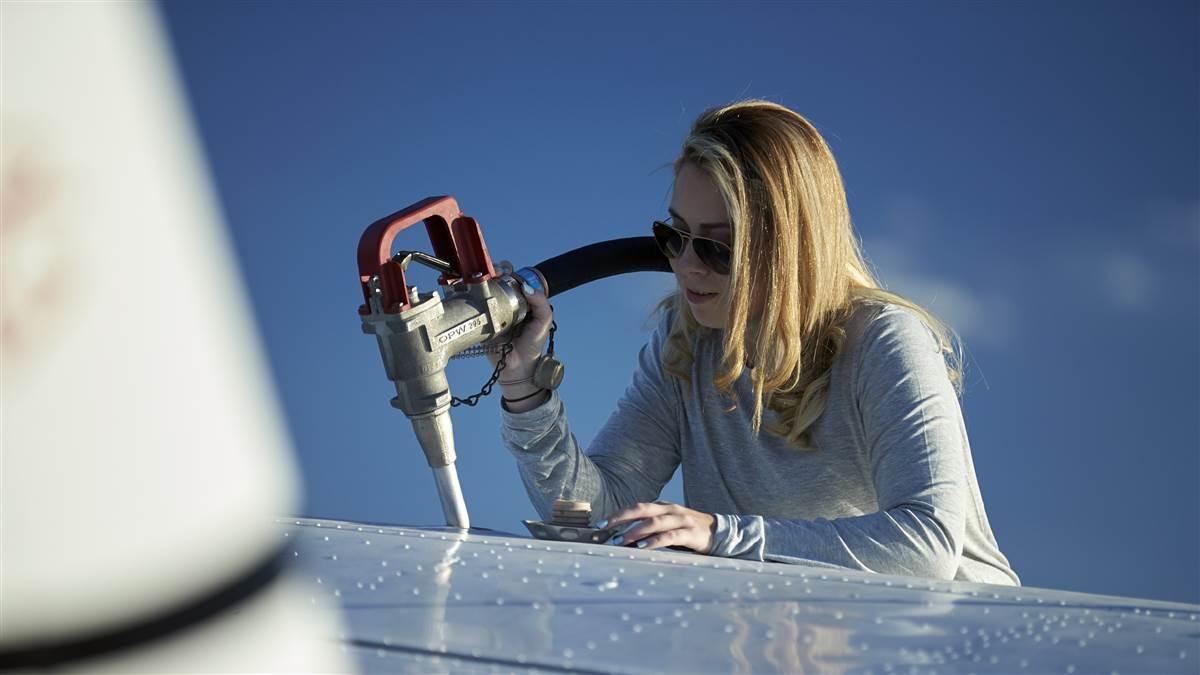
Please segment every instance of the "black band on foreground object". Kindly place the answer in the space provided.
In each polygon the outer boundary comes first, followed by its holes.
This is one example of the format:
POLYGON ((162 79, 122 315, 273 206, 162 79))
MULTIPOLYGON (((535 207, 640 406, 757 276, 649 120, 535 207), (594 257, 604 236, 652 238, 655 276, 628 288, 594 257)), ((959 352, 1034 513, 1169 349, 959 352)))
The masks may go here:
POLYGON ((670 264, 651 236, 618 239, 601 242, 575 249, 541 262, 533 266, 545 278, 547 286, 546 298, 561 294, 582 284, 620 274, 648 271, 671 272, 670 264))
POLYGON ((272 552, 244 574, 209 592, 162 613, 109 629, 78 637, 29 644, 15 648, 4 648, 0 653, 0 670, 56 667, 70 662, 108 654, 144 645, 185 631, 215 616, 233 608, 269 586, 280 575, 289 546, 285 545, 272 552))

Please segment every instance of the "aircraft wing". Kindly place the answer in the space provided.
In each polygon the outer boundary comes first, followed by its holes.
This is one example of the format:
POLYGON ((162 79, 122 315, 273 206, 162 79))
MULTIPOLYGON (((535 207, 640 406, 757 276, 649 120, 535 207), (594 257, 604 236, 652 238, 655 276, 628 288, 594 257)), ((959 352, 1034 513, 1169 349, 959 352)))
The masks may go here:
POLYGON ((494 531, 391 526, 301 518, 278 521, 313 602, 340 604, 346 629, 338 638, 364 672, 459 672, 534 671, 627 673, 706 672, 939 673, 1175 673, 1200 671, 1200 606, 1040 589, 953 582, 717 558, 674 551, 646 551, 602 545, 544 541, 494 531))

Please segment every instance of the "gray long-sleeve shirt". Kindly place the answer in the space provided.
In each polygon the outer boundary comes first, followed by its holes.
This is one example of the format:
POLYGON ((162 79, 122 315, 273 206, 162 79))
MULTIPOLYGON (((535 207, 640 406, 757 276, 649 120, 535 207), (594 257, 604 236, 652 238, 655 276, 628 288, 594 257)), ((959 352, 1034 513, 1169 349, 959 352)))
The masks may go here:
MULTIPOLYGON (((517 459, 520 474, 532 501, 543 518, 549 517, 553 500, 561 496, 590 501, 596 519, 636 503, 653 501, 681 464, 686 506, 717 516, 712 554, 753 560, 803 563, 884 573, 1012 585, 1020 583, 991 532, 978 486, 961 410, 933 336, 914 314, 898 306, 862 303, 850 318, 842 351, 833 364, 826 408, 812 428, 813 450, 798 450, 765 429, 756 439, 751 432, 752 390, 748 370, 734 385, 738 408, 728 414, 712 382, 722 353, 719 337, 713 330, 697 335, 690 387, 662 369, 662 355, 672 316, 665 312, 641 355, 630 385, 584 455, 569 428, 562 400, 555 393, 545 404, 524 413, 502 412, 502 437, 517 459)), ((764 423, 775 414, 765 409, 764 423)))

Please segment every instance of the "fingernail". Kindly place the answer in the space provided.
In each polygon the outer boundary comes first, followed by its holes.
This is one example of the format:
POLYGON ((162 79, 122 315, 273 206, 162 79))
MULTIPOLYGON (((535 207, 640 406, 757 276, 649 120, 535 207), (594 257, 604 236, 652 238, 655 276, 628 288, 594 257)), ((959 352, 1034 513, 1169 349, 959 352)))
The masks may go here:
POLYGON ((534 288, 526 282, 522 282, 522 288, 523 292, 527 295, 532 295, 534 292, 534 288))
POLYGON ((602 529, 608 526, 608 519, 603 519, 595 524, 596 529, 602 529))
POLYGON ((640 549, 641 548, 645 548, 646 544, 648 543, 644 540, 638 540, 640 541, 636 542, 636 546, 640 549))
POLYGON ((624 540, 622 535, 617 535, 609 540, 609 543, 613 545, 618 546, 622 545, 624 540))

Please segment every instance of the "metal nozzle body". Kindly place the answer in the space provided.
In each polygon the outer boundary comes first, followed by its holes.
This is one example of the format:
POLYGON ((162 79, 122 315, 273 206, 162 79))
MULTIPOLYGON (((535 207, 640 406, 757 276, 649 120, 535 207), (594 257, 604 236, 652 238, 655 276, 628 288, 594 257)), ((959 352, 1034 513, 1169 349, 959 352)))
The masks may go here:
POLYGON ((452 398, 444 369, 451 356, 467 348, 503 335, 525 318, 529 309, 517 287, 522 281, 507 275, 481 283, 473 284, 460 283, 450 287, 445 301, 437 291, 422 295, 414 288, 408 289, 410 298, 418 299, 409 310, 394 314, 386 313, 373 286, 369 313, 361 316, 364 332, 376 336, 388 378, 394 382, 396 395, 390 402, 409 418, 429 465, 433 467, 448 526, 466 527, 469 520, 454 466, 456 455, 450 412, 452 398))

